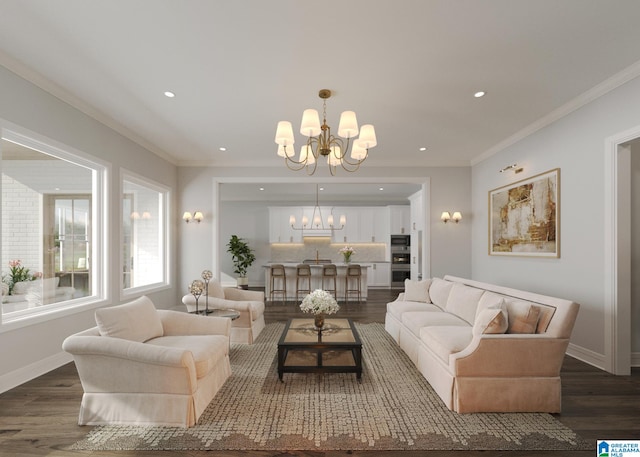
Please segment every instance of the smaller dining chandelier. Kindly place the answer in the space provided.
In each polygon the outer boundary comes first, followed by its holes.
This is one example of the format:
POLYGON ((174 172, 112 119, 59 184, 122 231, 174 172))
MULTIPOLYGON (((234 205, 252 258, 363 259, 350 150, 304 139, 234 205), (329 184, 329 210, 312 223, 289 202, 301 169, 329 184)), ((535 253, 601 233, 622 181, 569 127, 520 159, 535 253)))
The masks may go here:
POLYGON ((302 146, 298 159, 295 158, 296 154, 294 147, 295 140, 291 122, 287 121, 279 121, 277 127, 275 141, 278 146, 277 154, 285 159, 286 166, 291 170, 298 171, 305 168, 308 175, 314 175, 319 159, 326 157, 327 162, 331 176, 335 175, 338 165, 348 172, 356 172, 367 157, 369 149, 375 147, 377 143, 374 126, 369 123, 358 128, 355 111, 342 111, 338 127, 338 137, 334 136, 326 120, 326 100, 331 97, 331 91, 327 89, 321 89, 318 96, 323 100, 323 121, 320 125, 318 110, 312 109, 307 109, 303 112, 300 133, 308 137, 306 143, 302 146))
POLYGON ((291 215, 289 219, 289 224, 293 230, 312 231, 316 230, 319 231, 324 231, 328 230, 335 231, 342 230, 346 223, 346 215, 341 215, 339 219, 339 226, 335 225, 334 220, 334 216, 330 213, 327 218, 327 225, 325 226, 321 209, 319 205, 319 199, 318 186, 316 183, 316 203, 311 216, 311 220, 305 215, 302 216, 301 225, 296 228, 296 219, 294 215, 291 215))

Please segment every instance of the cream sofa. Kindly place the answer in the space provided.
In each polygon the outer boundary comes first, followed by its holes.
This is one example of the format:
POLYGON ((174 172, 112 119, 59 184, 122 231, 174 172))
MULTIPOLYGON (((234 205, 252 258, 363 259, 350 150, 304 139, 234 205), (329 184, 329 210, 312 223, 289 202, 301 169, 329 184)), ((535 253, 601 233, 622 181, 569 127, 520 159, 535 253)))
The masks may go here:
MULTIPOLYGON (((264 311, 264 291, 254 291, 222 286, 217 280, 212 280, 209 284, 208 291, 209 299, 208 308, 232 309, 240 312, 240 316, 232 321, 231 334, 231 341, 235 343, 252 344, 260 333, 265 328, 264 311)), ((181 299, 188 311, 193 313, 196 309, 196 301, 193 295, 187 294, 181 299)), ((198 299, 198 309, 204 311, 207 298, 203 295, 198 299)))
POLYGON ((577 303, 566 300, 451 276, 420 281, 405 281, 405 292, 387 306, 385 328, 413 362, 448 408, 460 413, 481 412, 561 412, 561 386, 560 371, 579 308, 577 303))
POLYGON ((95 310, 97 326, 69 337, 63 343, 63 349, 73 355, 84 391, 78 421, 80 425, 124 424, 143 425, 162 425, 188 427, 194 425, 231 373, 229 357, 230 319, 198 316, 177 311, 157 310, 149 298, 143 296, 128 304, 95 310))

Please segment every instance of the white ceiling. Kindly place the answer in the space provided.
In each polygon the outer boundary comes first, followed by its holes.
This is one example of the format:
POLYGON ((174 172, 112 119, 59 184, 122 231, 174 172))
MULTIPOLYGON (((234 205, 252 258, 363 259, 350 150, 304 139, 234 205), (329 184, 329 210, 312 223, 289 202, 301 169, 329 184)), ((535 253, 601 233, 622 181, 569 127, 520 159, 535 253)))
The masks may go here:
POLYGON ((355 110, 360 124, 374 123, 379 141, 363 167, 469 165, 473 160, 491 153, 528 127, 590 89, 640 62, 640 0, 327 0, 320 2, 285 0, 91 0, 0 0, 0 62, 178 165, 284 167, 273 143, 277 121, 292 120, 296 132, 304 108, 322 109, 317 90, 327 88, 335 92, 327 107, 329 124, 336 130, 340 111, 355 110), (478 89, 488 92, 482 99, 472 97, 478 89), (162 95, 166 89, 177 93, 173 100, 162 95))

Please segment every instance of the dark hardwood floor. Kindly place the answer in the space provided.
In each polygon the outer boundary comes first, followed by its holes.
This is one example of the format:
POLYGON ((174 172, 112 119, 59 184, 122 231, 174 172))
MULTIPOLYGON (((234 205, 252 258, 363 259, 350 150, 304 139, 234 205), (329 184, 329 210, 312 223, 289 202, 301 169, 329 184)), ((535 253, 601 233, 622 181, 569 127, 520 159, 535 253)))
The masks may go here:
MULTIPOLYGON (((146 452, 117 451, 105 452, 70 452, 64 448, 84 437, 92 427, 78 427, 77 418, 82 390, 74 364, 68 364, 0 395, 0 456, 67 456, 80 455, 103 456, 208 456, 212 455, 232 457, 247 456, 265 457, 270 456, 299 456, 334 457, 348 455, 398 457, 436 456, 440 457, 467 456, 481 456, 538 457, 546 456, 591 457, 595 455, 595 440, 600 439, 640 439, 640 370, 634 369, 632 376, 620 377, 608 374, 570 357, 566 357, 562 370, 563 392, 563 412, 555 417, 585 438, 594 442, 594 451, 559 452, 549 451, 469 451, 351 452, 344 451, 326 452, 300 452, 296 451, 262 452, 231 451, 225 452, 184 451, 146 452)), ((380 290, 371 292, 367 303, 351 303, 341 308, 340 315, 350 317, 359 322, 384 322, 385 304, 397 296, 397 291, 380 290)), ((284 321, 301 313, 295 303, 268 302, 266 315, 266 322, 284 321)))

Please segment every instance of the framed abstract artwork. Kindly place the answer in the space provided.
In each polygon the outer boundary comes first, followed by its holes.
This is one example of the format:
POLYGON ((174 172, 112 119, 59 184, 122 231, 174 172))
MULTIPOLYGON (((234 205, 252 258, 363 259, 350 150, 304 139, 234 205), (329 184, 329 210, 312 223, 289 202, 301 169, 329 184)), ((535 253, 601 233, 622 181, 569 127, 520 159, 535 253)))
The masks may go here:
POLYGON ((541 174, 489 191, 489 255, 504 256, 526 256, 560 258, 560 169, 556 168, 541 174))

